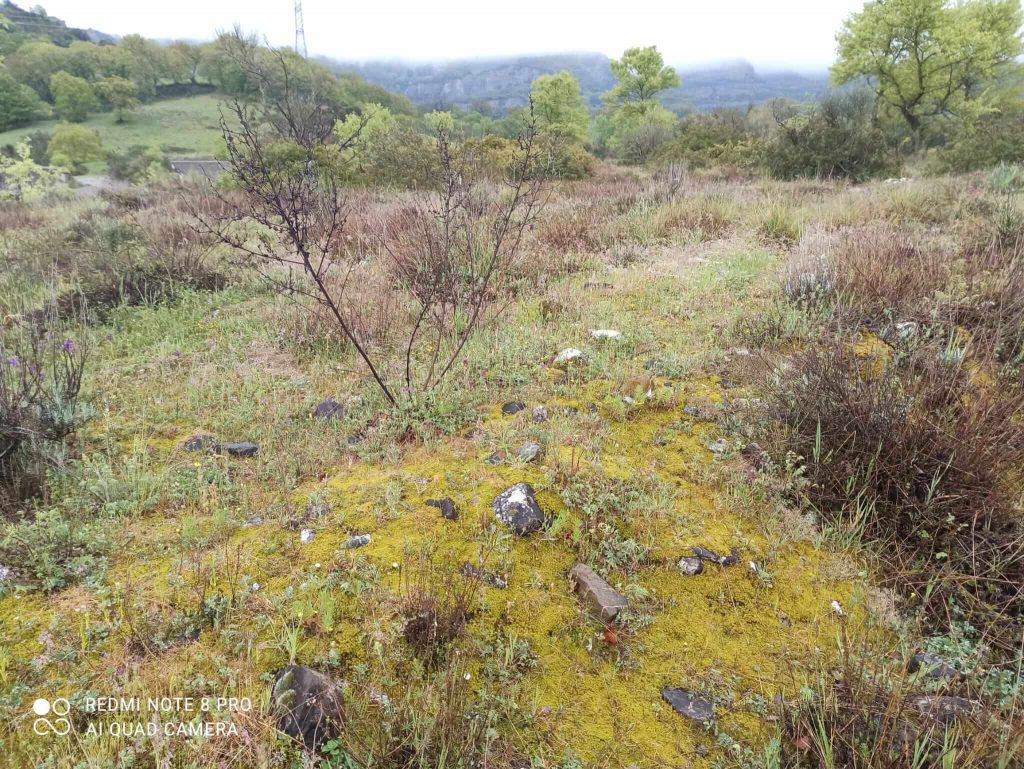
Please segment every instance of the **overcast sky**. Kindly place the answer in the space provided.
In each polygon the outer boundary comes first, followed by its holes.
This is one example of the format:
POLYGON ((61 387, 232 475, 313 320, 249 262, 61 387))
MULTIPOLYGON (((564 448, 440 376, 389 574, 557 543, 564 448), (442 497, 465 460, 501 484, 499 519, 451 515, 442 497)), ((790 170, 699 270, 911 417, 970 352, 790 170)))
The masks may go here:
MULTIPOLYGON (((760 65, 806 69, 825 67, 834 59, 834 35, 844 18, 862 6, 862 0, 600 0, 509 0, 503 3, 470 0, 303 0, 306 37, 310 53, 351 60, 385 59, 430 60, 547 52, 595 51, 615 56, 628 46, 656 44, 671 64, 693 64, 741 58, 760 65)), ((216 32, 239 23, 247 30, 263 33, 273 45, 291 45, 294 39, 292 0, 42 0, 47 12, 66 20, 70 26, 89 27, 113 34, 139 33, 150 38, 210 39, 216 32)), ((21 0, 20 5, 29 6, 33 0, 21 0)))

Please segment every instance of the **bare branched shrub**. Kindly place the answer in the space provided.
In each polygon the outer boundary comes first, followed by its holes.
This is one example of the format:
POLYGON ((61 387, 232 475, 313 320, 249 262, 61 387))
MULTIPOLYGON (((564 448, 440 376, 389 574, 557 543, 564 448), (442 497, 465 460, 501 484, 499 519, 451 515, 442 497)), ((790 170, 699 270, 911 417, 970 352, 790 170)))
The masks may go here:
POLYGON ((532 120, 520 137, 517 148, 497 190, 475 182, 482 176, 475 167, 481 160, 470 150, 458 151, 447 129, 438 130, 436 140, 440 169, 439 190, 429 197, 417 196, 410 206, 400 209, 376 228, 381 249, 388 257, 397 284, 414 302, 413 320, 404 351, 405 386, 410 390, 429 390, 442 380, 459 358, 471 333, 494 305, 500 277, 512 268, 528 226, 536 219, 542 204, 541 179, 537 174, 536 128, 532 120), (421 338, 427 339, 427 359, 420 379, 415 376, 414 358, 421 338))
POLYGON ((407 618, 402 631, 403 636, 419 657, 429 664, 445 659, 448 646, 460 636, 476 607, 481 582, 475 574, 437 565, 429 554, 421 552, 415 559, 406 561, 403 578, 403 611, 407 618))
POLYGON ((290 56, 239 41, 226 49, 252 82, 274 84, 263 91, 260 108, 236 100, 222 125, 231 175, 243 202, 224 217, 199 217, 206 227, 282 291, 325 308, 390 403, 397 406, 400 394, 393 380, 392 354, 401 355, 405 395, 429 390, 442 381, 462 353, 465 343, 497 299, 499 277, 515 260, 528 225, 535 219, 541 204, 535 124, 532 120, 521 137, 500 189, 487 195, 476 184, 472 153, 456 149, 446 129, 440 129, 435 141, 441 173, 434 198, 413 197, 410 204, 352 244, 347 239, 352 197, 341 187, 347 150, 357 145, 366 120, 358 121, 349 135, 338 136, 331 111, 313 89, 299 87, 290 56), (410 308, 407 337, 401 345, 374 344, 365 328, 382 315, 367 307, 384 288, 400 293, 410 308), (375 257, 388 261, 393 284, 365 291, 375 257))

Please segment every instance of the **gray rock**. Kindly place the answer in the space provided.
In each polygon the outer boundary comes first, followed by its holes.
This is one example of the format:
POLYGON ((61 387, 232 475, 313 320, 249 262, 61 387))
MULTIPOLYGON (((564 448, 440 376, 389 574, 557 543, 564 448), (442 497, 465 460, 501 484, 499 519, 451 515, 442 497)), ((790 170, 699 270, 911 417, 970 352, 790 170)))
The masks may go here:
POLYGON ((571 364, 581 364, 586 362, 587 356, 585 352, 577 348, 565 348, 556 355, 554 362, 554 366, 565 366, 571 364))
POLYGON ((277 718, 277 729, 290 737, 299 741, 309 750, 317 750, 326 742, 338 737, 343 724, 342 694, 339 686, 328 677, 309 668, 297 665, 289 665, 276 672, 271 691, 271 710, 277 718))
POLYGON ((622 338, 622 334, 618 330, 612 329, 594 329, 590 331, 591 337, 596 340, 619 340, 622 338))
POLYGON ((713 720, 714 716, 713 702, 709 699, 695 694, 685 688, 675 687, 664 687, 661 693, 663 699, 678 713, 689 720, 702 724, 706 724, 713 720))
POLYGON ((513 415, 525 409, 526 408, 525 403, 514 401, 503 404, 501 411, 505 415, 513 415))
POLYGON ((682 556, 678 562, 678 568, 684 575, 693 576, 700 574, 703 570, 703 560, 695 556, 682 556))
POLYGON ((189 437, 183 442, 182 447, 184 451, 193 453, 200 452, 205 452, 214 453, 220 450, 220 444, 214 436, 204 433, 200 433, 189 437))
POLYGON ((516 455, 519 460, 523 462, 530 462, 537 458, 538 455, 542 453, 542 448, 539 444, 533 443, 527 443, 520 447, 516 451, 516 455))
POLYGON ((262 517, 258 515, 253 515, 248 518, 243 522, 242 527, 250 527, 262 525, 264 521, 262 517))
POLYGON ((684 414, 695 418, 700 417, 701 412, 696 406, 688 405, 683 408, 684 414))
POLYGON ((946 725, 953 723, 958 717, 972 715, 977 708, 977 704, 966 698, 955 696, 939 696, 922 696, 914 698, 912 702, 915 709, 924 716, 932 718, 946 725))
POLYGON ((361 535, 353 535, 339 546, 343 549, 352 549, 362 547, 370 543, 371 539, 371 534, 363 534, 361 535))
POLYGON ((606 282, 585 282, 583 286, 584 290, 610 290, 614 288, 613 284, 606 282))
POLYGON ((344 414, 344 406, 340 403, 333 399, 329 398, 320 402, 315 408, 312 413, 313 419, 326 420, 332 420, 341 418, 344 414))
POLYGON ((542 528, 545 518, 535 498, 534 491, 531 485, 523 481, 512 486, 497 496, 492 502, 492 507, 497 518, 508 526, 517 536, 526 536, 542 528))
POLYGON ((242 458, 249 458, 253 457, 258 453, 259 447, 254 443, 242 441, 224 444, 222 447, 229 455, 242 458))
POLYGON ((0 583, 8 582, 13 580, 15 576, 15 572, 13 568, 0 564, 0 583))
POLYGON ((548 421, 548 413, 546 407, 542 405, 538 405, 533 408, 533 421, 539 424, 548 421))
POLYGON ((441 499, 430 499, 426 501, 427 505, 439 509, 443 518, 454 521, 458 519, 459 515, 458 511, 454 502, 451 498, 446 497, 441 499))
POLYGON ((922 652, 913 656, 909 662, 908 667, 909 672, 914 673, 925 671, 925 676, 934 679, 956 679, 959 675, 958 671, 953 667, 937 656, 926 652, 922 652))
POLYGON ((577 562, 568 573, 574 585, 574 589, 577 594, 601 620, 607 623, 613 621, 620 611, 628 606, 628 601, 626 597, 619 593, 588 566, 577 562))
POLYGON ((506 461, 503 452, 495 451, 486 458, 486 463, 490 465, 498 465, 502 464, 506 461))
POLYGON ((306 528, 300 531, 300 542, 303 544, 309 544, 314 540, 315 536, 315 530, 306 528))

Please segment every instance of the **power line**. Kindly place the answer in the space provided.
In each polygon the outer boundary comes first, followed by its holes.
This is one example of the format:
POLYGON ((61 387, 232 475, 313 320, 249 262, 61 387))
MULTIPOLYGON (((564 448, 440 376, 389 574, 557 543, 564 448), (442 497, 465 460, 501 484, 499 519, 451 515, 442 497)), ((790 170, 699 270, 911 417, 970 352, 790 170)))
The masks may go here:
POLYGON ((308 58, 308 54, 305 35, 304 26, 302 4, 301 0, 294 0, 295 31, 295 41, 294 50, 304 58, 308 58))

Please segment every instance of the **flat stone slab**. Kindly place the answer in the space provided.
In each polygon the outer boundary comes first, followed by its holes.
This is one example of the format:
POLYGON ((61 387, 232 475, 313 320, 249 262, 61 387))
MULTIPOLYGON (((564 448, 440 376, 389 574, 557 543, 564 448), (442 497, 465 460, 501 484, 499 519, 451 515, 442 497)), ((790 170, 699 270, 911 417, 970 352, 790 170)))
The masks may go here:
POLYGON ((662 697, 677 713, 690 720, 700 724, 706 724, 714 719, 714 710, 713 703, 710 699, 695 694, 687 689, 679 687, 664 687, 661 693, 662 697))
POLYGON ((223 444, 222 449, 231 456, 243 458, 250 458, 255 456, 258 452, 259 448, 257 444, 250 442, 243 441, 223 444))
POLYGON ((926 652, 922 652, 913 656, 910 661, 908 667, 909 672, 914 673, 923 672, 926 677, 934 679, 956 679, 959 675, 958 671, 938 656, 926 652))
POLYGON ((313 419, 326 420, 340 419, 344 414, 344 406, 334 399, 328 398, 318 404, 312 412, 313 419))
POLYGON ((628 599, 617 591, 588 566, 584 564, 578 563, 570 569, 569 576, 574 582, 574 589, 578 596, 606 623, 613 621, 620 611, 628 606, 628 599))
POLYGON ((503 415, 513 415, 527 408, 524 403, 516 401, 511 401, 503 405, 501 410, 503 415))

